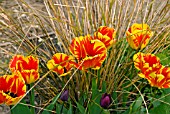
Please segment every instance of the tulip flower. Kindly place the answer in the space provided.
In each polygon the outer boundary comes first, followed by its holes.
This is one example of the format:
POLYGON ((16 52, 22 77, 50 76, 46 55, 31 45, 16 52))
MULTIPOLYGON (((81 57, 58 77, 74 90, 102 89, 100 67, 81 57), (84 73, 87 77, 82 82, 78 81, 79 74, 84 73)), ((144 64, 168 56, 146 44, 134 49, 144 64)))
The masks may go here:
POLYGON ((149 74, 153 73, 152 74, 157 72, 161 67, 162 69, 162 66, 160 62, 160 59, 153 54, 147 53, 149 54, 145 54, 143 53, 139 52, 133 56, 133 59, 135 68, 139 70, 140 72, 139 71, 138 75, 143 78, 147 78, 149 75, 149 74))
POLYGON ((15 74, 9 75, 0 76, 0 104, 4 104, 3 103, 7 105, 14 105, 25 95, 26 91, 26 87, 25 82, 22 77, 20 73, 15 72, 15 74))
POLYGON ((61 76, 65 76, 70 73, 71 73, 71 68, 73 67, 74 59, 72 56, 69 56, 63 53, 55 53, 57 54, 53 55, 52 59, 47 62, 47 66, 49 70, 51 70, 56 73, 60 75, 61 76))
POLYGON ((100 26, 98 30, 96 30, 98 31, 94 33, 94 39, 97 39, 103 42, 107 48, 110 48, 112 44, 113 44, 117 41, 115 40, 116 30, 115 32, 114 28, 111 28, 106 26, 100 26))
POLYGON ((153 34, 153 32, 152 32, 147 24, 140 24, 134 23, 128 30, 126 33, 127 39, 128 42, 131 47, 132 48, 136 50, 145 48, 147 44, 148 44, 150 39, 153 34))
POLYGON ((66 90, 64 91, 63 91, 60 97, 61 100, 64 101, 68 101, 69 96, 69 92, 70 91, 66 90))
POLYGON ((168 67, 164 67, 164 65, 159 71, 158 69, 157 73, 153 73, 149 74, 148 78, 147 79, 149 82, 151 86, 158 87, 159 89, 164 88, 170 88, 170 68, 168 67))
POLYGON ((111 97, 111 95, 106 93, 105 92, 102 96, 102 98, 100 100, 100 106, 106 109, 107 107, 108 109, 108 107, 111 103, 112 102, 111 97))
POLYGON ((34 56, 29 56, 25 57, 21 55, 17 55, 13 57, 10 62, 9 65, 10 70, 13 72, 19 71, 24 79, 26 84, 29 84, 34 82, 39 79, 39 75, 38 70, 39 61, 38 58, 32 57, 34 56))
POLYGON ((99 69, 102 64, 104 61, 106 57, 107 53, 107 49, 104 44, 104 43, 99 40, 92 40, 94 39, 90 36, 88 35, 84 37, 83 36, 77 37, 72 40, 72 42, 70 46, 70 51, 76 58, 78 62, 78 64, 76 65, 77 69, 79 65, 83 66, 79 69, 86 69, 90 68, 95 69, 99 69))

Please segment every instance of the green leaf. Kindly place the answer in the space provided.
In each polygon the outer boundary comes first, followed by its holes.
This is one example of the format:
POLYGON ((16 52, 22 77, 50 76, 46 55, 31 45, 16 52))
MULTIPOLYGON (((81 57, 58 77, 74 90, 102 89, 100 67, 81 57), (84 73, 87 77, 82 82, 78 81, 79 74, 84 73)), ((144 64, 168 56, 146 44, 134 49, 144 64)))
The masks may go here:
POLYGON ((31 114, 31 112, 28 106, 26 105, 26 102, 24 100, 21 101, 21 103, 23 103, 23 104, 18 104, 11 110, 11 114, 20 114, 22 112, 23 114, 31 114), (25 104, 25 105, 24 105, 25 104))
POLYGON ((166 89, 162 89, 162 90, 164 94, 163 96, 158 99, 161 100, 161 103, 157 106, 153 108, 148 112, 151 114, 170 114, 170 88, 166 89))
POLYGON ((100 92, 93 101, 92 99, 88 106, 89 112, 91 114, 100 114, 100 113, 103 109, 100 105, 100 100, 102 96, 102 95, 100 92))
POLYGON ((124 114, 140 114, 141 110, 140 109, 142 105, 142 101, 143 103, 141 95, 136 101, 131 104, 128 110, 123 113, 124 114))
MULTIPOLYGON (((56 104, 56 113, 59 114, 67 114, 68 110, 64 107, 64 101, 63 104, 57 103, 56 104)), ((51 114, 51 113, 50 112, 50 114, 51 114)))
POLYGON ((143 101, 141 96, 133 103, 132 108, 132 112, 134 112, 138 110, 141 106, 143 101))
POLYGON ((56 97, 54 97, 52 101, 45 109, 48 109, 42 112, 42 114, 52 114, 48 111, 46 111, 49 110, 53 110, 58 99, 60 95, 59 93, 56 97))
POLYGON ((77 102, 76 103, 78 108, 81 113, 81 114, 85 114, 85 108, 77 102))
POLYGON ((100 114, 100 113, 102 109, 99 105, 99 104, 92 102, 91 103, 88 108, 90 113, 91 114, 100 114))
POLYGON ((169 64, 170 58, 170 57, 163 53, 160 53, 155 55, 160 58, 160 61, 162 65, 166 65, 169 64))
POLYGON ((102 114, 110 114, 109 110, 104 110, 103 109, 102 114))
POLYGON ((68 111, 67 114, 74 114, 72 113, 73 111, 71 101, 70 102, 70 106, 68 111))
MULTIPOLYGON (((160 105, 154 108, 149 111, 149 114, 170 114, 170 105, 163 103, 160 104, 160 105)), ((164 102, 166 102, 165 100, 164 102)))
POLYGON ((96 99, 95 98, 98 94, 97 83, 96 82, 96 78, 93 78, 92 81, 92 99, 96 99))

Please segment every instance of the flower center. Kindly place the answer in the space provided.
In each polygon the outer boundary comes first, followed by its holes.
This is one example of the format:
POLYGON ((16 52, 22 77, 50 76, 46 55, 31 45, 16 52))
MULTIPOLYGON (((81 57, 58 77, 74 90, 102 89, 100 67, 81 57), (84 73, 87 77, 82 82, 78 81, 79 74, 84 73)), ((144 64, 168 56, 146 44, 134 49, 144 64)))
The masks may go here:
POLYGON ((67 70, 64 66, 64 73, 68 72, 67 71, 67 70))
POLYGON ((8 91, 4 93, 7 94, 13 98, 16 98, 17 96, 18 95, 13 93, 13 92, 8 91))

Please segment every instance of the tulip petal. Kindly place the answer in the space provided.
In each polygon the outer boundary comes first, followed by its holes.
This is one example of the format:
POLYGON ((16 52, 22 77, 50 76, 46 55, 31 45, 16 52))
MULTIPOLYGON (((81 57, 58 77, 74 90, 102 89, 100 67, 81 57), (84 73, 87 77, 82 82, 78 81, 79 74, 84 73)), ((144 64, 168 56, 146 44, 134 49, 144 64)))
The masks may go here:
POLYGON ((141 50, 146 47, 149 42, 149 39, 152 37, 153 33, 150 29, 148 25, 146 24, 138 24, 136 23, 134 24, 130 27, 126 33, 127 39, 127 41, 131 47, 132 48, 136 50, 138 49, 142 49, 141 50))
POLYGON ((91 36, 87 35, 88 36, 82 37, 82 36, 78 38, 73 39, 73 40, 70 46, 70 50, 73 55, 77 58, 78 62, 78 64, 75 64, 76 67, 82 70, 82 69, 84 70, 90 68, 95 69, 99 69, 106 57, 107 53, 107 48, 106 48, 104 43, 97 39, 94 40, 93 41, 91 36))
POLYGON ((0 104, 4 103, 8 105, 13 105, 15 104, 25 95, 26 91, 26 87, 25 82, 22 77, 20 73, 18 72, 14 73, 16 74, 9 75, 5 75, 0 77, 0 104))
POLYGON ((10 62, 9 67, 10 68, 12 72, 18 72, 18 71, 22 74, 24 79, 25 79, 26 84, 29 84, 35 82, 39 77, 38 68, 39 62, 38 58, 32 57, 34 56, 29 56, 25 57, 21 55, 17 55, 13 57, 10 62))
POLYGON ((49 70, 51 70, 56 73, 60 75, 61 76, 65 76, 70 73, 71 73, 70 71, 73 66, 74 60, 72 56, 69 56, 63 53, 55 53, 57 54, 53 55, 52 59, 47 62, 47 66, 49 70))
POLYGON ((98 31, 94 33, 94 39, 97 39, 104 43, 107 48, 110 48, 113 43, 117 41, 115 39, 116 31, 112 28, 110 28, 106 26, 102 26, 98 28, 100 29, 96 30, 98 31))

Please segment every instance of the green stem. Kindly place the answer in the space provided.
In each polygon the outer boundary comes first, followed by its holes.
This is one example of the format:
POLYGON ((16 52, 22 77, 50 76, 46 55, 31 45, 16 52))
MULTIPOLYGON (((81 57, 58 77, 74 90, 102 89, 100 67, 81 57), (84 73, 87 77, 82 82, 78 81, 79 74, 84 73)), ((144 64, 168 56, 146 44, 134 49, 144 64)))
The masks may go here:
MULTIPOLYGON (((35 114, 35 108, 32 106, 35 106, 34 102, 35 100, 34 92, 34 88, 32 88, 30 94, 30 102, 31 106, 30 109, 32 114, 35 114)), ((30 84, 30 88, 34 85, 32 84, 34 83, 30 84)))

